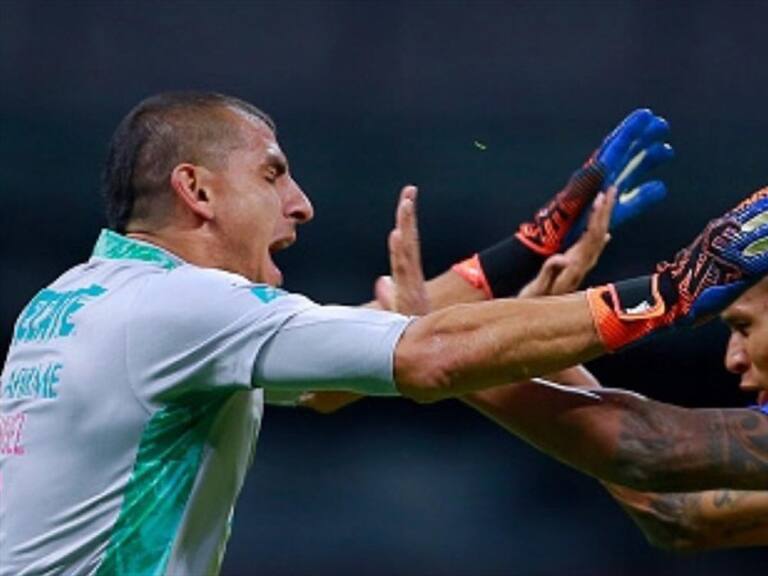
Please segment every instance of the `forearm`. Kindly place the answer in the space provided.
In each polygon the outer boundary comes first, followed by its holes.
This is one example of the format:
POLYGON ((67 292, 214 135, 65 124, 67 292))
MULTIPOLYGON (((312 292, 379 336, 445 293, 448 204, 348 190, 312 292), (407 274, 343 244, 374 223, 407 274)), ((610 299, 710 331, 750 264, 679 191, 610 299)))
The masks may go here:
POLYGON ((525 382, 473 393, 463 400, 510 431, 558 459, 598 479, 648 491, 696 491, 726 487, 749 490, 768 487, 768 418, 750 410, 689 410, 649 400, 627 392, 612 389, 582 391, 525 382))
POLYGON ((697 550, 768 545, 768 491, 742 491, 726 489, 699 492, 661 493, 640 492, 621 486, 606 484, 606 488, 641 529, 650 543, 661 548, 673 550, 697 550))
POLYGON ((434 278, 426 282, 426 288, 429 299, 429 303, 432 310, 438 310, 456 304, 476 302, 482 301, 488 299, 483 291, 473 286, 458 274, 454 271, 450 269, 434 278))
POLYGON ((395 377, 401 392, 416 399, 436 400, 560 370, 600 355, 604 350, 594 328, 589 308, 583 293, 563 297, 517 300, 502 299, 483 303, 451 307, 428 315, 413 322, 405 332, 395 352, 395 377))

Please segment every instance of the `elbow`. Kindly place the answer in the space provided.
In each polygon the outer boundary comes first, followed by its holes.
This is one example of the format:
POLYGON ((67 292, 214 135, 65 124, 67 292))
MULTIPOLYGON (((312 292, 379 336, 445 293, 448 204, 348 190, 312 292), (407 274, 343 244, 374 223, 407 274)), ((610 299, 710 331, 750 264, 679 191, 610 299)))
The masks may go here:
POLYGON ((694 551, 698 549, 692 545, 692 541, 685 537, 677 537, 666 534, 645 533, 646 539, 649 544, 655 548, 669 552, 677 552, 694 551))
POLYGON ((394 369, 395 382, 401 395, 420 403, 429 403, 457 395, 456 384, 456 371, 454 367, 453 355, 446 350, 439 336, 421 335, 415 330, 408 329, 395 350, 394 369))
POLYGON ((712 547, 712 527, 696 511, 698 494, 690 493, 647 494, 639 493, 644 497, 649 499, 639 505, 625 499, 619 500, 641 530, 649 544, 656 548, 672 552, 698 551, 712 547))
POLYGON ((683 521, 667 521, 662 523, 662 526, 652 530, 645 530, 644 534, 649 544, 655 548, 669 552, 676 552, 681 553, 703 551, 712 547, 708 539, 697 528, 683 521))

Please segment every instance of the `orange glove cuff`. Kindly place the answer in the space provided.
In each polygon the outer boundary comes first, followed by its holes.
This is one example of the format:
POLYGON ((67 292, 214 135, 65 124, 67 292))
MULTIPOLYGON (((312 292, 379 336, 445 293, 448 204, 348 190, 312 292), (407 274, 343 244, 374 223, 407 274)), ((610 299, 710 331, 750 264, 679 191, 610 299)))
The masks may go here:
POLYGON ((659 293, 658 286, 658 276, 654 274, 651 278, 651 290, 653 297, 653 305, 646 301, 632 309, 622 309, 620 299, 614 284, 588 289, 586 294, 595 327, 601 340, 607 349, 613 351, 643 338, 652 332, 671 323, 665 304, 659 293))

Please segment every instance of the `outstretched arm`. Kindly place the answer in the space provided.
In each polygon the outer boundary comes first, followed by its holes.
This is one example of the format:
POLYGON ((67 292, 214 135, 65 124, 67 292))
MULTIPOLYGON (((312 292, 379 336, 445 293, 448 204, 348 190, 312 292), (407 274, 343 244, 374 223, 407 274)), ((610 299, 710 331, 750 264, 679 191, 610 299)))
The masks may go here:
MULTIPOLYGON (((662 493, 644 492, 603 481, 606 488, 638 525, 652 544, 669 549, 696 549, 767 545, 768 541, 768 492, 724 489, 698 492, 676 492, 662 493)), ((520 296, 534 296, 551 293, 567 292, 577 288, 584 276, 594 264, 606 242, 606 207, 599 199, 590 218, 590 225, 578 244, 564 254, 549 258, 535 280, 523 289, 520 296)), ((423 282, 417 238, 416 234, 407 234, 390 241, 390 250, 393 255, 393 274, 397 281, 381 292, 380 297, 386 307, 411 311, 423 304, 423 282)), ((478 392, 463 399, 514 432, 519 412, 527 412, 530 404, 515 395, 524 395, 524 387, 537 384, 528 383, 478 392)), ((599 384, 585 369, 578 367, 559 374, 553 377, 572 386, 599 388, 599 384)), ((590 450, 581 450, 575 445, 570 448, 577 467, 585 466, 582 459, 588 457, 590 450)), ((646 435, 646 440, 651 446, 664 444, 665 436, 654 441, 652 435, 646 435)), ((578 394, 572 401, 590 402, 591 394, 578 394)), ((633 450, 625 446, 626 458, 632 459, 633 450)), ((608 437, 621 435, 608 427, 608 437)), ((410 223, 415 228, 415 218, 410 223)), ((589 416, 585 425, 589 427, 589 416)))
POLYGON ((656 493, 642 492, 615 485, 605 485, 644 533, 650 543, 658 547, 673 550, 697 550, 768 545, 768 491, 749 491, 725 489, 697 492, 669 493, 656 493))
POLYGON ((599 479, 641 490, 666 492, 717 489, 725 487, 749 490, 762 490, 768 483, 768 417, 750 409, 686 409, 646 399, 635 394, 615 389, 577 390, 531 381, 474 393, 466 401, 508 430, 562 461, 599 479))
MULTIPOLYGON (((647 110, 637 110, 631 114, 609 135, 581 168, 575 172, 564 188, 536 213, 530 221, 524 222, 513 236, 461 263, 434 279, 425 283, 422 275, 415 217, 416 188, 408 185, 402 190, 397 211, 396 226, 389 238, 392 277, 380 278, 376 285, 376 301, 368 305, 418 315, 454 304, 480 301, 492 297, 513 296, 539 272, 554 277, 546 270, 540 270, 545 258, 578 239, 585 227, 587 209, 600 190, 609 187, 616 187, 620 193, 619 201, 608 215, 613 225, 617 226, 664 197, 666 187, 659 181, 643 182, 650 170, 672 158, 671 146, 663 143, 670 133, 666 121, 647 110), (398 294, 398 274, 403 277, 403 271, 418 275, 418 284, 398 294), (401 249, 409 244, 416 246, 415 250, 401 249)), ((331 412, 358 399, 358 395, 347 392, 306 393, 300 403, 322 412, 331 412)), ((552 271, 554 262, 550 258, 546 263, 552 271)), ((569 275, 559 274, 560 281, 569 275)))

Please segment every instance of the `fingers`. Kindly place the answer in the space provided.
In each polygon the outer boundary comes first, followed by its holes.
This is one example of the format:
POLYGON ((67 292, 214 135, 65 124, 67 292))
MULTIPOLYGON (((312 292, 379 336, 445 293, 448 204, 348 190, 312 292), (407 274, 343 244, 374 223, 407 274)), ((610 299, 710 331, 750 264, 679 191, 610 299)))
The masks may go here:
MULTIPOLYGON (((399 256, 408 261, 407 264, 411 266, 417 266, 421 274, 421 259, 416 211, 417 188, 414 186, 405 186, 401 192, 396 214, 396 229, 399 233, 400 238, 397 240, 402 243, 399 256)), ((395 280, 397 283, 397 276, 395 280)))
POLYGON ((621 190, 627 190, 633 188, 642 180, 647 176, 648 172, 670 160, 674 157, 674 151, 669 144, 662 142, 657 142, 645 147, 640 148, 628 163, 621 173, 616 179, 614 184, 621 190))
POLYGON ((536 277, 523 288, 518 295, 519 298, 526 298, 550 295, 554 283, 556 279, 568 265, 568 258, 562 254, 556 254, 551 256, 545 261, 536 277))
POLYGON ((640 109, 630 114, 604 142, 599 151, 597 158, 604 166, 607 172, 606 181, 617 186, 621 190, 631 189, 644 179, 649 171, 659 165, 670 160, 674 155, 672 147, 664 142, 670 135, 669 125, 666 120, 647 109, 640 109))
POLYGON ((387 289, 385 281, 377 282, 377 290, 380 284, 383 291, 393 294, 388 308, 405 314, 421 315, 430 311, 422 267, 415 203, 418 190, 413 186, 407 186, 402 189, 396 213, 396 227, 389 235, 389 245, 392 289, 387 289))
POLYGON ((558 295, 572 292, 578 288, 586 275, 594 266, 610 238, 608 231, 617 194, 616 189, 612 187, 605 193, 600 193, 595 199, 586 230, 575 244, 564 254, 556 254, 546 260, 536 278, 520 291, 520 297, 529 297, 547 295, 558 295))
POLYGON ((586 230, 579 239, 565 254, 566 264, 561 271, 553 280, 549 293, 553 295, 565 294, 576 290, 580 285, 585 277, 596 264, 610 238, 608 231, 611 219, 611 215, 616 199, 616 190, 613 186, 605 193, 599 194, 593 205, 586 230))
POLYGON ((393 311, 395 310, 395 286, 390 276, 381 276, 376 280, 374 288, 375 298, 381 309, 393 311))
POLYGON ((640 137, 650 124, 655 115, 648 109, 638 109, 625 118, 604 142, 598 154, 597 160, 604 164, 610 173, 614 172, 624 160, 634 142, 640 137))
POLYGON ((634 155, 639 151, 648 147, 654 143, 668 140, 671 134, 668 122, 663 118, 659 116, 654 116, 639 137, 633 143, 630 149, 631 154, 634 155))
POLYGON ((576 244, 566 252, 571 258, 576 258, 578 262, 591 268, 594 264, 610 238, 608 231, 610 224, 611 216, 616 199, 616 189, 612 187, 605 193, 599 194, 594 203, 585 232, 576 244))
POLYGON ((661 201, 666 197, 667 191, 665 184, 660 181, 652 181, 643 184, 626 192, 620 193, 611 220, 611 228, 616 228, 628 220, 643 212, 651 206, 661 201))

